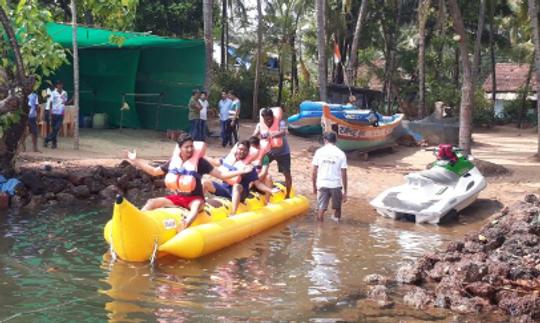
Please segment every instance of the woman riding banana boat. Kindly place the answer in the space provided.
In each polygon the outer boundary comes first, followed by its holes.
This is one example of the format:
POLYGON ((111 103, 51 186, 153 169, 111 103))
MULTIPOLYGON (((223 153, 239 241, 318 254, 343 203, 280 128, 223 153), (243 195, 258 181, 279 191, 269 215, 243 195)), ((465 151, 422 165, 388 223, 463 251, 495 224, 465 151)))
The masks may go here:
POLYGON ((248 174, 252 172, 253 166, 247 165, 237 170, 228 170, 214 167, 207 159, 203 158, 207 145, 203 142, 194 142, 193 138, 188 134, 181 134, 177 140, 177 145, 169 161, 157 167, 153 167, 145 161, 137 158, 135 151, 126 153, 127 160, 134 166, 142 170, 151 176, 161 176, 165 175, 165 183, 166 187, 175 193, 164 197, 149 199, 141 211, 146 211, 166 207, 181 207, 189 209, 189 214, 177 228, 180 229, 189 227, 203 208, 205 199, 203 190, 202 179, 203 175, 208 174, 219 179, 226 180, 248 174))

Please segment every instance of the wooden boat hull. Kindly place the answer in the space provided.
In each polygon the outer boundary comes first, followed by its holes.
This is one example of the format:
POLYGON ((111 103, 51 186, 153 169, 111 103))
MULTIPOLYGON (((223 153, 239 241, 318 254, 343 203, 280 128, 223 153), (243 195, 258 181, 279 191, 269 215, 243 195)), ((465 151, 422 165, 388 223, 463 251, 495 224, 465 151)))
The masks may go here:
POLYGON ((380 148, 384 148, 394 144, 403 134, 403 129, 400 124, 403 118, 403 114, 395 114, 391 119, 382 123, 380 122, 378 127, 353 123, 340 119, 333 115, 328 106, 323 106, 323 114, 327 129, 331 129, 337 133, 337 146, 344 151, 371 151, 380 148))

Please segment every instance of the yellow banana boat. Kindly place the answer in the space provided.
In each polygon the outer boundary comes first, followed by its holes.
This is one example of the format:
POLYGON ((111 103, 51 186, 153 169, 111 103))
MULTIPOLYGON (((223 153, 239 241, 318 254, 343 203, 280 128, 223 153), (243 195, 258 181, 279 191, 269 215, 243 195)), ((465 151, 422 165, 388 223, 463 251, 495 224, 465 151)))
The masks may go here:
POLYGON ((237 242, 268 228, 291 217, 306 212, 309 207, 306 197, 296 196, 292 192, 290 199, 284 200, 285 186, 277 184, 281 191, 273 195, 269 205, 264 206, 263 196, 257 193, 251 193, 244 203, 239 205, 238 215, 228 217, 232 208, 230 200, 219 198, 210 199, 191 226, 177 235, 176 228, 188 211, 182 208, 164 208, 148 211, 141 211, 121 196, 117 197, 114 207, 113 216, 104 229, 104 238, 110 245, 113 252, 120 258, 127 261, 138 262, 149 261, 154 254, 158 257, 167 254, 172 254, 185 258, 196 258, 237 242), (210 224, 217 225, 207 228, 197 228, 210 224), (171 244, 164 244, 175 237, 171 244))

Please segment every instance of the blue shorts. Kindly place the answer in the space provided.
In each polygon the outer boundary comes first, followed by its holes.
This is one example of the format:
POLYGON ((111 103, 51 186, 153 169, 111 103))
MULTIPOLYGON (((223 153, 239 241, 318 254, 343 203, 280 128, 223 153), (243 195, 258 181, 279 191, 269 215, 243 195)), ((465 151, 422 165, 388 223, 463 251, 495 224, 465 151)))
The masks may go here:
MULTIPOLYGON (((243 201, 249 196, 250 191, 250 187, 251 182, 258 180, 258 174, 254 168, 253 171, 247 174, 243 175, 241 183, 243 189, 240 200, 243 201)), ((233 190, 232 186, 226 183, 213 181, 213 185, 216 190, 214 194, 217 196, 224 197, 232 200, 232 190, 233 190)))

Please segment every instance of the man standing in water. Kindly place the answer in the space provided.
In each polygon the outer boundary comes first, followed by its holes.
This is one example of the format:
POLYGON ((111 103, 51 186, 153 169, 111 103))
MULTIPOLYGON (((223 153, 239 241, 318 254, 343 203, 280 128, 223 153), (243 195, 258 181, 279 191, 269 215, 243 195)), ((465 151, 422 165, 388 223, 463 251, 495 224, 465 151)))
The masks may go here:
POLYGON ((191 177, 191 182, 188 189, 181 187, 170 187, 169 183, 165 179, 167 187, 175 191, 174 193, 165 197, 154 198, 149 200, 142 209, 142 211, 165 207, 182 207, 190 210, 189 215, 184 220, 183 225, 178 227, 179 230, 190 226, 204 205, 204 197, 203 188, 201 180, 204 174, 209 174, 217 178, 225 180, 232 177, 239 176, 252 171, 252 168, 247 168, 242 171, 222 172, 201 156, 204 154, 204 149, 195 150, 193 138, 188 134, 184 133, 179 136, 177 140, 177 148, 168 162, 156 167, 151 166, 146 162, 138 158, 135 151, 131 152, 127 151, 125 156, 132 165, 142 170, 152 176, 161 176, 165 175, 173 177, 172 183, 178 186, 185 181, 186 177, 191 177))
POLYGON ((332 207, 335 212, 332 218, 334 221, 339 222, 341 218, 341 206, 347 199, 348 180, 347 179, 347 162, 345 153, 335 145, 337 138, 335 133, 331 132, 327 132, 323 134, 324 146, 318 149, 315 154, 312 163, 312 177, 313 193, 317 194, 318 212, 317 220, 322 221, 324 214, 328 207, 330 199, 332 199, 332 207))

